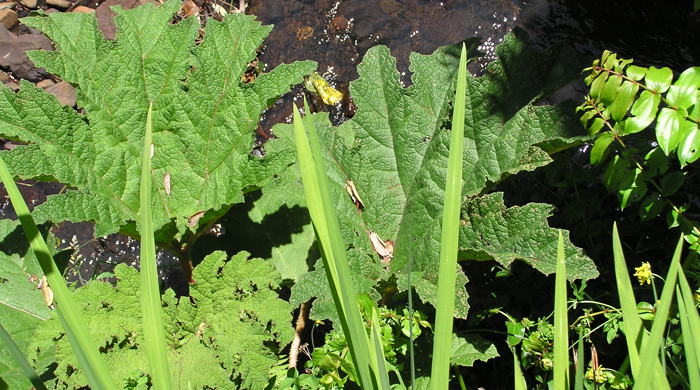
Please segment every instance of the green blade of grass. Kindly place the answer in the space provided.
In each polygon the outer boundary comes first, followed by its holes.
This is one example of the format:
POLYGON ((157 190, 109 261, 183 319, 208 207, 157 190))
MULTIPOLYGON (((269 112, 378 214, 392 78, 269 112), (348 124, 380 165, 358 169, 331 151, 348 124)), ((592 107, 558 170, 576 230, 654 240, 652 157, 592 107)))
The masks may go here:
POLYGON ((577 362, 576 366, 575 377, 574 390, 584 390, 584 365, 585 367, 584 358, 584 341, 583 332, 579 332, 579 338, 577 344, 577 352, 576 350, 577 362))
POLYGON ((515 347, 511 347, 511 351, 513 356, 514 372, 514 390, 527 390, 527 385, 526 380, 523 374, 521 369, 519 360, 516 353, 515 347))
POLYGON ((141 306, 144 337, 144 345, 151 372, 154 388, 166 390, 172 388, 171 380, 168 366, 167 353, 161 310, 161 300, 158 279, 154 235, 152 222, 151 195, 152 188, 151 179, 152 115, 152 103, 150 104, 147 116, 142 155, 140 194, 139 229, 141 238, 140 247, 141 306))
POLYGON ((454 310, 459 225, 462 184, 462 171, 467 69, 466 48, 463 44, 461 53, 457 81, 448 159, 448 165, 441 232, 440 261, 438 275, 438 295, 436 313, 436 322, 434 335, 430 386, 432 390, 448 390, 454 310))
MULTIPOLYGON (((633 287, 628 275, 628 271, 623 252, 616 223, 613 224, 613 251, 616 283, 623 319, 623 332, 625 336, 630 364, 634 378, 638 378, 640 367, 639 347, 646 342, 647 336, 643 326, 642 320, 638 313, 636 300, 633 293, 633 287)), ((652 365, 654 373, 654 378, 656 383, 660 389, 671 389, 657 356, 648 358, 654 360, 652 365)))
MULTIPOLYGON (((690 356, 686 356, 689 373, 692 367, 696 373, 700 376, 700 315, 694 304, 694 295, 685 276, 683 269, 681 268, 678 273, 679 286, 684 302, 685 315, 687 322, 690 337, 686 337, 686 330, 683 331, 684 345, 693 349, 695 359, 691 360, 690 356)), ((690 386, 693 388, 700 388, 700 382, 695 386, 690 386)))
POLYGON ((554 360, 553 364, 554 378, 554 389, 569 389, 568 349, 569 345, 568 340, 568 320, 566 280, 566 266, 562 233, 559 231, 555 287, 554 320, 554 360))
MULTIPOLYGON (((680 286, 676 286, 676 295, 678 303, 678 307, 684 348, 690 386, 693 389, 700 389, 700 374, 697 363, 697 352, 696 345, 700 336, 694 332, 690 325, 689 320, 688 302, 682 294, 680 286)), ((695 308, 691 306, 691 311, 698 312, 695 308)))
POLYGON ((67 335, 80 366, 83 370, 92 389, 116 389, 114 382, 99 352, 98 347, 83 320, 78 307, 73 300, 72 293, 66 285, 63 277, 55 263, 45 242, 31 216, 27 206, 14 181, 12 176, 2 158, 0 158, 0 177, 4 184, 16 213, 21 223, 22 228, 41 267, 53 292, 58 316, 67 335))
POLYGON ((8 350, 13 357, 24 374, 32 384, 36 390, 46 390, 46 388, 36 372, 18 346, 4 327, 0 323, 0 337, 8 350))
MULTIPOLYGON (((350 270, 345 254, 345 245, 341 237, 339 225, 334 205, 331 200, 324 163, 313 120, 306 120, 309 136, 295 104, 293 110, 295 140, 308 208, 319 242, 327 276, 343 331, 346 336, 360 386, 364 389, 378 389, 381 384, 377 375, 378 367, 372 363, 369 342, 359 309, 358 300, 350 275, 350 270)), ((305 109, 308 114, 308 106, 305 102, 305 109)))
POLYGON ((372 311, 371 338, 372 348, 370 352, 373 362, 373 366, 376 366, 376 372, 381 384, 382 389, 390 389, 390 384, 384 351, 382 341, 379 318, 376 308, 373 306, 372 311))
POLYGON ((664 339, 664 331, 667 322, 671 304, 673 297, 673 293, 677 280, 683 243, 683 237, 681 235, 674 253, 668 273, 666 277, 660 300, 657 306, 650 334, 647 341, 643 345, 639 357, 641 364, 639 374, 635 379, 635 385, 634 389, 638 390, 643 389, 656 389, 655 385, 652 381, 656 370, 652 370, 658 357, 659 349, 663 343, 664 339))

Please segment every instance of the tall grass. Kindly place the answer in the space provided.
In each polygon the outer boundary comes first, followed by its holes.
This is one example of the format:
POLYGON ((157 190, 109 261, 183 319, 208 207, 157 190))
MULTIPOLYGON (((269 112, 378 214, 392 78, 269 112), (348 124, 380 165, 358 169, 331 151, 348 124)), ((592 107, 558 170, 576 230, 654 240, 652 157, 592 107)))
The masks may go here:
POLYGON ((32 218, 27 206, 14 181, 12 175, 0 156, 0 177, 7 191, 14 209, 21 223, 22 228, 30 244, 30 249, 35 255, 54 295, 57 316, 60 320, 80 366, 84 372, 92 389, 115 389, 116 387, 109 371, 99 352, 97 345, 80 313, 78 306, 73 300, 72 293, 68 288, 62 275, 52 257, 48 247, 32 218))

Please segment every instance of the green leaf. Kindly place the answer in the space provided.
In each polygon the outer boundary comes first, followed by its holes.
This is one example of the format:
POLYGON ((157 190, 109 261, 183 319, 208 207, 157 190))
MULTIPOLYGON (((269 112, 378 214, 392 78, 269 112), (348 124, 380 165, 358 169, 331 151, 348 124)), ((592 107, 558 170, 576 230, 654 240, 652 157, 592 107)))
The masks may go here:
POLYGON ((609 106, 608 109, 613 120, 618 121, 622 120, 633 103, 640 85, 626 81, 618 87, 616 97, 609 106))
POLYGON ((658 216, 661 212, 665 206, 665 202, 657 192, 653 192, 645 197, 640 206, 640 218, 644 221, 652 219, 658 216))
MULTIPOLYGON (((332 185, 330 190, 337 207, 351 268, 361 271, 355 278, 356 289, 375 297, 377 293, 368 288, 393 274, 397 276, 397 285, 402 290, 407 287, 409 262, 411 282, 422 300, 435 304, 437 297, 437 279, 440 227, 445 180, 450 107, 459 50, 443 48, 430 55, 411 54, 412 87, 403 88, 388 49, 380 46, 369 50, 358 69, 359 78, 351 84, 350 91, 357 108, 356 116, 337 128, 332 128, 323 113, 311 116, 318 130, 332 185), (381 260, 368 238, 371 231, 384 241, 393 241, 393 258, 381 260), (348 180, 352 181, 366 206, 359 211, 344 189, 348 180)), ((522 170, 532 170, 551 161, 548 155, 535 145, 551 140, 570 140, 576 121, 561 108, 528 104, 540 91, 522 80, 510 82, 509 77, 519 75, 519 69, 532 69, 534 64, 547 65, 546 57, 529 49, 522 41, 511 35, 498 48, 500 60, 491 64, 484 78, 467 78, 462 195, 469 199, 477 196, 490 185, 522 170)), ((501 244, 493 249, 481 243, 479 231, 468 230, 463 226, 460 233, 460 254, 471 252, 507 263, 519 258, 547 272, 553 272, 556 249, 552 246, 550 236, 557 231, 546 228, 550 208, 541 205, 508 211, 499 194, 480 201, 503 212, 490 215, 487 219, 474 214, 468 217, 489 221, 497 217, 508 222, 509 227, 493 235, 493 244, 501 244)), ((325 314, 332 310, 327 303, 331 301, 323 270, 318 267, 311 274, 302 276, 292 290, 291 302, 298 303, 317 296, 311 316, 318 316, 317 306, 323 304, 325 314)), ((458 266, 456 290, 456 317, 465 317, 467 312, 466 276, 458 266)), ((597 275, 591 260, 579 252, 572 256, 571 274, 588 278, 597 275)), ((283 125, 273 129, 281 140, 287 138, 291 128, 283 125)), ((299 192, 299 187, 290 187, 287 192, 299 192)), ((546 80, 540 75, 529 80, 546 80)))
POLYGON ((646 74, 648 69, 634 65, 630 65, 630 66, 626 68, 625 72, 627 76, 633 80, 638 81, 642 79, 646 74))
POLYGON ((678 149, 678 156, 681 166, 694 162, 700 157, 700 131, 697 124, 683 119, 680 124, 681 130, 681 140, 678 149))
POLYGON ((691 67, 682 72, 679 76, 677 80, 674 85, 678 86, 687 87, 693 87, 697 90, 700 86, 700 67, 691 67))
POLYGON ((607 80, 604 86, 599 100, 606 106, 611 105, 614 100, 615 100, 622 82, 622 78, 617 75, 611 75, 607 80))
POLYGON ((15 231, 20 224, 19 220, 3 219, 0 222, 0 242, 4 241, 9 235, 15 231))
MULTIPOLYGON (((288 303, 278 297, 277 289, 281 280, 280 276, 269 262, 261 259, 248 259, 248 253, 242 252, 229 259, 224 252, 215 252, 204 259, 194 270, 193 277, 197 283, 191 286, 191 299, 177 299, 172 289, 163 294, 163 310, 172 382, 175 388, 202 388, 206 386, 221 388, 239 387, 255 389, 267 387, 269 378, 284 374, 284 367, 278 366, 281 351, 293 338, 292 319, 288 303)), ((118 282, 115 287, 101 281, 92 281, 75 291, 75 298, 80 304, 87 324, 103 347, 103 355, 121 389, 129 379, 148 375, 149 371, 144 349, 140 307, 139 272, 120 263, 115 269, 118 282)), ((42 324, 37 331, 30 349, 35 354, 55 350, 58 366, 55 371, 59 383, 71 388, 78 388, 88 385, 77 365, 57 320, 50 320, 42 324)))
POLYGON ((609 146, 614 140, 614 136, 612 132, 607 132, 600 135, 595 141, 590 153, 590 158, 591 164, 599 164, 603 160, 605 153, 609 146))
POLYGON ((601 72, 596 78, 591 85, 590 90, 590 95, 596 100, 600 99, 604 91, 604 87, 608 84, 606 83, 608 76, 608 72, 601 72))
POLYGON ((663 176, 660 183, 662 191, 662 195, 667 197, 673 195, 683 184, 685 177, 684 173, 679 171, 673 171, 663 176))
POLYGON ((666 91, 669 87, 673 78, 673 73, 671 69, 667 67, 659 68, 652 66, 648 68, 645 78, 647 88, 652 91, 658 93, 662 93, 666 91))
MULTIPOLYGON (((505 266, 510 265, 515 259, 521 259, 544 274, 555 273, 556 267, 558 229, 548 228, 547 219, 552 214, 553 206, 539 203, 535 203, 507 208, 504 204, 502 193, 493 193, 487 195, 470 198, 463 206, 462 225, 460 232, 460 258, 485 260, 494 259, 505 266)), ((570 280, 595 278, 598 274, 590 259, 578 248, 572 245, 568 239, 568 233, 564 232, 567 274, 570 280)))
POLYGON ((277 98, 315 69, 315 63, 305 61, 281 66, 245 85, 239 79, 271 28, 255 21, 252 15, 228 15, 221 23, 210 18, 202 44, 195 46, 199 25, 195 18, 187 18, 176 24, 169 22, 182 3, 172 0, 158 7, 149 4, 134 10, 116 9, 117 38, 113 41, 106 40, 98 30, 94 14, 66 13, 22 19, 24 24, 41 30, 52 39, 57 51, 31 51, 30 56, 35 63, 76 86, 79 106, 86 114, 61 106, 54 97, 24 81, 17 95, 4 87, 0 92, 0 132, 3 136, 31 143, 4 153, 13 172, 22 177, 52 178, 76 189, 52 196, 33 213, 41 221, 97 221, 96 234, 101 235, 116 231, 135 217, 138 210, 140 161, 139 156, 149 101, 153 103, 153 195, 154 225, 156 229, 173 219, 184 226, 191 215, 242 201, 242 189, 255 185, 294 160, 291 151, 256 159, 250 155, 254 132, 262 112, 277 98))
POLYGON ((681 139, 680 126, 681 117, 677 111, 670 108, 663 108, 659 113, 656 126, 656 138, 659 144, 659 145, 666 155, 669 155, 678 145, 681 139))
POLYGON ((475 361, 480 361, 484 362, 496 357, 500 356, 494 344, 478 336, 474 335, 459 336, 454 333, 452 340, 451 355, 450 364, 453 365, 467 367, 472 367, 475 361))
POLYGON ((636 102, 634 103, 630 112, 632 116, 624 121, 624 134, 631 134, 639 132, 648 127, 655 118, 658 107, 660 102, 660 98, 658 94, 653 94, 652 92, 645 90, 640 95, 636 102))

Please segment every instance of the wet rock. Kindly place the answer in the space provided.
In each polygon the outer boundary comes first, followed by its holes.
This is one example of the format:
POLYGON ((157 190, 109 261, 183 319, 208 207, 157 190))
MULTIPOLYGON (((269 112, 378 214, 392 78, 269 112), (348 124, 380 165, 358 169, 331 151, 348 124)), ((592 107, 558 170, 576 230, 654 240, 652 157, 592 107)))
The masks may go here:
POLYGON ((19 2, 24 6, 31 9, 37 8, 38 4, 38 1, 36 0, 20 0, 19 2))
POLYGON ((50 79, 40 80, 36 85, 39 89, 40 88, 44 89, 49 87, 55 84, 55 82, 50 79))
POLYGON ((71 12, 78 13, 91 13, 95 12, 95 9, 94 9, 84 6, 81 5, 74 8, 71 12))
POLYGON ((43 69, 36 68, 25 53, 28 50, 34 50, 38 49, 49 50, 53 50, 50 40, 42 34, 25 34, 17 36, 11 33, 0 23, 0 66, 9 68, 15 77, 29 80, 35 82, 45 78, 47 74, 43 69))
POLYGON ((10 29, 16 25, 18 21, 18 15, 12 10, 7 8, 0 10, 0 22, 5 28, 10 29))
POLYGON ((0 82, 4 83, 8 81, 11 81, 11 79, 10 75, 5 72, 0 70, 0 82))
POLYGON ((46 3, 53 6, 61 8, 65 8, 64 9, 69 7, 73 4, 72 3, 66 0, 46 0, 46 3))
POLYGON ((76 102, 76 97, 75 88, 67 82, 62 81, 60 82, 49 86, 45 88, 46 92, 54 95, 61 104, 67 106, 75 106, 76 102))
POLYGON ((116 27, 114 21, 115 14, 111 9, 111 7, 119 5, 124 9, 131 9, 148 3, 159 4, 156 0, 107 0, 99 5, 96 9, 96 16, 98 20, 98 26, 106 38, 112 40, 116 35, 116 27))
POLYGON ((0 10, 2 9, 11 8, 15 6, 17 4, 13 1, 9 1, 5 2, 0 2, 0 10))

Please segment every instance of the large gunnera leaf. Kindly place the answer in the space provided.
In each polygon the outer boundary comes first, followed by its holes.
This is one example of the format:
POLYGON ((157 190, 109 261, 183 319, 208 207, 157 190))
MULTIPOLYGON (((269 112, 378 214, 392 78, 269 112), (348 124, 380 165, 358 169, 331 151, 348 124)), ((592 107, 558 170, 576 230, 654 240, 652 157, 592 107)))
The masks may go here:
MULTIPOLYGON (((277 290, 282 279, 269 262, 261 259, 248 259, 248 253, 242 252, 230 258, 222 251, 208 255, 194 270, 193 276, 198 282, 191 287, 191 296, 178 299, 170 289, 163 296, 164 319, 172 381, 176 389, 228 388, 261 389, 268 388, 270 379, 284 374, 286 367, 279 365, 281 351, 293 338, 292 318, 288 303, 278 297, 277 290)), ((139 273, 133 268, 120 264, 114 269, 118 282, 116 287, 102 281, 92 281, 75 291, 75 299, 81 306, 83 315, 121 389, 133 385, 150 373, 143 345, 142 320, 139 299, 139 273)), ((85 388, 87 382, 58 319, 54 318, 39 326, 29 350, 33 356, 53 352, 56 356, 56 388, 85 388)))
POLYGON ((140 153, 147 111, 153 104, 153 168, 154 182, 153 209, 156 228, 175 218, 183 226, 189 217, 242 200, 242 191, 289 164, 294 157, 292 151, 270 154, 262 160, 251 156, 252 136, 263 110, 315 69, 315 64, 309 61, 280 66, 245 85, 240 78, 272 27, 260 25, 251 15, 229 15, 221 22, 209 19, 202 43, 195 45, 200 23, 195 18, 188 18, 176 24, 170 22, 182 2, 171 0, 158 7, 150 4, 128 12, 115 7, 117 34, 115 41, 108 40, 99 32, 94 14, 76 13, 59 13, 23 19, 23 23, 44 32, 54 43, 56 51, 36 51, 29 53, 32 61, 77 87, 78 110, 61 106, 55 98, 27 82, 23 82, 17 95, 5 87, 0 87, 0 135, 28 143, 2 155, 13 173, 24 178, 50 179, 64 183, 71 188, 62 194, 53 196, 35 210, 34 216, 40 221, 95 221, 97 235, 115 232, 128 221, 134 220, 139 204, 140 153))
MULTIPOLYGON (((358 68, 359 78, 351 84, 350 91, 357 108, 356 116, 335 129, 330 125, 325 114, 314 115, 327 163, 351 265, 358 273, 355 281, 361 291, 369 291, 380 280, 395 275, 399 290, 407 287, 410 267, 411 283, 423 300, 435 305, 438 273, 440 229, 449 139, 449 122, 459 53, 452 48, 443 48, 430 55, 411 54, 412 86, 403 88, 388 48, 379 46, 369 50, 358 68), (371 231, 382 241, 393 241, 393 259, 370 242, 371 231), (347 188, 351 180, 363 205, 361 209, 352 201, 347 188)), ((572 142, 573 119, 559 107, 533 105, 554 65, 552 59, 543 55, 531 56, 522 41, 510 34, 497 49, 499 59, 487 67, 483 77, 469 77, 466 89, 462 225, 459 244, 461 260, 495 260, 507 265, 517 258, 545 273, 553 273, 558 231, 549 227, 547 221, 552 209, 549 205, 534 204, 510 208, 506 207, 501 193, 487 193, 492 186, 512 174, 547 164, 552 159, 540 146, 572 142), (519 81, 519 77, 526 77, 529 84, 519 81)), ((292 292, 291 301, 300 302, 315 296, 313 317, 335 317, 324 275, 317 262, 317 269, 300 277, 292 292)), ((567 240, 566 249, 569 278, 592 278, 598 274, 591 260, 567 240)), ((293 200, 300 191, 294 180, 278 180, 279 186, 263 189, 261 207, 270 212, 276 197, 269 194, 275 191, 287 191, 293 200)), ((468 309, 465 274, 458 266, 456 316, 465 317, 468 309)), ((274 130, 284 138, 291 133, 290 127, 280 126, 274 130)), ((287 174, 295 175, 293 166, 287 174)))

